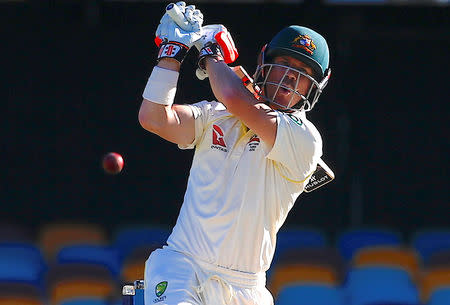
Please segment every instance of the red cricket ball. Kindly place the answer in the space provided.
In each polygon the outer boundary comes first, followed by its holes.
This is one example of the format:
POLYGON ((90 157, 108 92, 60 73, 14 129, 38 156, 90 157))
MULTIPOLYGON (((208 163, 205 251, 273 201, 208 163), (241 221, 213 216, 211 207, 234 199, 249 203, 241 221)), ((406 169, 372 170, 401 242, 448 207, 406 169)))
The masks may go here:
POLYGON ((118 174, 122 170, 124 165, 124 161, 121 155, 115 152, 110 152, 103 156, 102 163, 103 168, 107 174, 118 174))

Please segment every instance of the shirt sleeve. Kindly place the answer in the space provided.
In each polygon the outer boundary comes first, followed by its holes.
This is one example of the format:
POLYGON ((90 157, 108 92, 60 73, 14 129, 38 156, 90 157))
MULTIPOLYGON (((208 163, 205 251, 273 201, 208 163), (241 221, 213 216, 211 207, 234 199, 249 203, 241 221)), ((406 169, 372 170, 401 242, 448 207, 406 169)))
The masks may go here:
POLYGON ((322 140, 320 135, 314 125, 303 116, 298 113, 293 114, 280 112, 277 111, 277 133, 274 145, 266 157, 274 161, 280 172, 280 174, 289 180, 296 183, 305 182, 316 168, 318 161, 322 154, 322 140))
POLYGON ((205 126, 206 126, 210 116, 212 110, 212 106, 211 102, 205 100, 194 104, 188 105, 191 109, 195 120, 195 137, 192 143, 185 145, 177 145, 181 149, 193 149, 198 143, 203 134, 205 126))

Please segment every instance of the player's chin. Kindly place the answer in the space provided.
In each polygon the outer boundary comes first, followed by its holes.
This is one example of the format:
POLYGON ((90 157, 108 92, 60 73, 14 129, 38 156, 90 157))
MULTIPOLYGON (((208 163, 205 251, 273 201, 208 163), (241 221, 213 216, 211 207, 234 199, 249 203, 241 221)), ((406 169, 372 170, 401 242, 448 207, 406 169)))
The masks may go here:
POLYGON ((278 92, 273 100, 278 106, 278 108, 283 109, 289 108, 293 106, 296 102, 299 99, 294 96, 293 97, 293 93, 284 94, 283 92, 278 92))

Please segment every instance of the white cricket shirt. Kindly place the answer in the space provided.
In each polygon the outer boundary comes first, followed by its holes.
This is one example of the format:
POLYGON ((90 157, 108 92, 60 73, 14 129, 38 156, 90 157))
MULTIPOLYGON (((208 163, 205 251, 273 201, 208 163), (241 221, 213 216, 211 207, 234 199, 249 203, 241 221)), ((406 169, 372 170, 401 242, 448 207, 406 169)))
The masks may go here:
POLYGON ((190 145, 182 148, 196 148, 182 207, 175 226, 168 240, 169 247, 188 254, 203 261, 239 271, 255 273, 266 271, 270 266, 276 246, 276 234, 284 222, 296 199, 302 191, 322 154, 322 141, 319 133, 312 123, 307 120, 303 111, 292 114, 277 112, 277 136, 272 150, 251 130, 227 111, 222 103, 203 101, 191 106, 195 119, 195 141, 190 145))

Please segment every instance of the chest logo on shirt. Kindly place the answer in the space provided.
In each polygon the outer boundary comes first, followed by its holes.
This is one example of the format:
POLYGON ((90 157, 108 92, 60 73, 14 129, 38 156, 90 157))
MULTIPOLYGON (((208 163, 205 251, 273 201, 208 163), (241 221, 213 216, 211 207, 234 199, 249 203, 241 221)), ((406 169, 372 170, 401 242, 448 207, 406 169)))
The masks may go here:
POLYGON ((260 143, 260 139, 257 135, 253 135, 250 139, 248 143, 247 143, 249 146, 249 151, 255 151, 255 150, 258 146, 260 143))
POLYGON ((212 143, 211 148, 214 148, 227 152, 226 144, 224 140, 224 134, 221 128, 217 125, 213 125, 212 136, 212 143))
POLYGON ((303 123, 301 119, 291 114, 287 114, 289 118, 291 118, 297 125, 301 126, 303 123))

